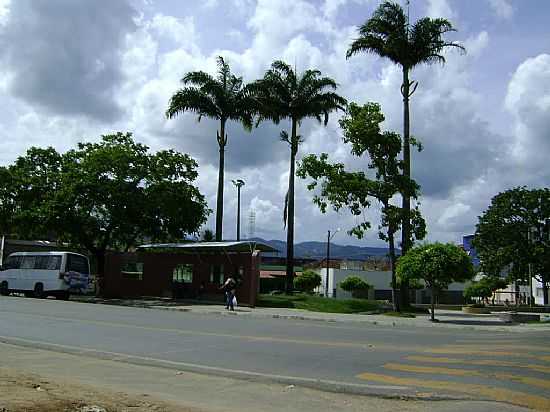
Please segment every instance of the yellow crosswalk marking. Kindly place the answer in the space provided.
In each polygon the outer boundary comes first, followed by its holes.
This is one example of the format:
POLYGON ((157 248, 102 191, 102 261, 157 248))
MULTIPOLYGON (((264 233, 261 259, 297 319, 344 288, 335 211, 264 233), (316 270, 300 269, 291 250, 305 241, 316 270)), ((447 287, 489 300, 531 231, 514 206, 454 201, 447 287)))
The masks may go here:
POLYGON ((497 379, 512 381, 545 389, 550 389, 550 380, 536 378, 524 376, 505 373, 486 373, 475 370, 462 369, 438 367, 423 366, 406 364, 386 363, 383 368, 397 371, 419 373, 424 373, 433 375, 438 374, 453 376, 473 376, 485 378, 491 378, 493 377, 497 379))
POLYGON ((458 382, 397 377, 382 374, 370 373, 363 373, 356 376, 360 379, 370 381, 388 383, 395 385, 418 387, 442 390, 445 391, 463 393, 491 399, 496 401, 505 402, 516 405, 544 411, 550 410, 550 399, 544 397, 523 392, 483 385, 470 384, 458 382))
POLYGON ((550 373, 550 367, 536 364, 526 364, 518 362, 499 360, 486 359, 470 360, 454 358, 442 357, 418 356, 407 356, 405 359, 417 362, 423 362, 443 364, 461 364, 465 365, 488 366, 506 367, 526 369, 544 373, 550 373))

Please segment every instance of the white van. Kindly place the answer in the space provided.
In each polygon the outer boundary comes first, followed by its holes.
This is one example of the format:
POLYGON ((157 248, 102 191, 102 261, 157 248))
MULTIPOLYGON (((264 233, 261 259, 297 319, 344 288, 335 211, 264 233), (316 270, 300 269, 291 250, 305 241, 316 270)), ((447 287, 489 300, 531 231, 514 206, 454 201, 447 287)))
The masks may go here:
POLYGON ((86 256, 69 252, 17 252, 11 254, 5 261, 0 271, 0 295, 7 295, 12 292, 22 292, 27 296, 33 296, 39 298, 54 296, 59 299, 69 299, 69 293, 81 293, 86 292, 89 282, 90 270, 89 261, 86 256))

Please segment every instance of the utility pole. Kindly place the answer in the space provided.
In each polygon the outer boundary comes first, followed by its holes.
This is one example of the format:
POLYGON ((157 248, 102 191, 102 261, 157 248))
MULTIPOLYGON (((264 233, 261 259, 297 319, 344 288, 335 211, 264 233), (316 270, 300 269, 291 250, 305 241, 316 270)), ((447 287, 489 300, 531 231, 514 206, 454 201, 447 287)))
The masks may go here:
POLYGON ((245 184, 244 180, 240 179, 236 179, 238 180, 232 180, 233 184, 237 187, 238 195, 237 215, 237 219, 236 228, 237 232, 236 233, 237 241, 240 241, 240 197, 241 187, 245 185, 245 184))

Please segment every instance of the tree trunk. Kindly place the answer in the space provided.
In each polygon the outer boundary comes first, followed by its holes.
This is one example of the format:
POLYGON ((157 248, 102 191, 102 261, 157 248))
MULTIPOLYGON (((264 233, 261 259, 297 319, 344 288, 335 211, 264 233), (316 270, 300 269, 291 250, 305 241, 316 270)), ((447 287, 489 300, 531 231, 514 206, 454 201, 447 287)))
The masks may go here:
POLYGON ((395 246, 394 233, 392 230, 388 230, 389 256, 390 254, 390 265, 392 277, 392 302, 394 311, 399 312, 400 310, 399 299, 397 293, 397 285, 395 265, 396 261, 395 252, 395 246))
POLYGON ((294 270, 294 193, 295 171, 295 159, 297 151, 297 123, 296 119, 292 119, 291 150, 289 181, 288 193, 287 216, 287 246, 286 269, 286 292, 288 293, 293 290, 294 270))
MULTIPOLYGON (((403 83, 402 87, 403 103, 403 117, 404 121, 403 128, 403 172, 404 176, 410 178, 411 174, 410 145, 410 126, 409 103, 409 94, 410 90, 409 83, 409 68, 403 67, 403 83)), ((410 242, 411 237, 410 228, 410 198, 407 193, 402 193, 402 205, 403 213, 402 232, 401 255, 404 256, 411 247, 410 242)), ((401 299, 402 307, 410 307, 408 282, 401 282, 401 299)))
POLYGON ((431 321, 434 322, 435 320, 434 309, 435 311, 435 287, 432 286, 431 289, 431 321))
POLYGON ((97 269, 96 280, 96 295, 100 296, 104 296, 105 278, 104 279, 105 271, 105 250, 94 250, 94 256, 96 260, 97 269))
POLYGON ((223 118, 220 122, 220 134, 218 135, 219 153, 218 187, 217 193, 216 212, 216 241, 222 241, 223 219, 223 206, 224 184, 224 168, 225 146, 227 142, 225 132, 225 121, 223 118))

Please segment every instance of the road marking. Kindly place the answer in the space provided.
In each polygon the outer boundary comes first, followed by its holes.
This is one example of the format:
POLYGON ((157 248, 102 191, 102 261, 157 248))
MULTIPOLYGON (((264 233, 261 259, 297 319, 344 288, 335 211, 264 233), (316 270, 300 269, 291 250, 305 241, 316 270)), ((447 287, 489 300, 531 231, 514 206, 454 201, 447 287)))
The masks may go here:
POLYGON ((493 357, 503 356, 508 357, 517 357, 535 359, 544 360, 542 361, 550 362, 550 356, 539 356, 522 352, 500 351, 479 350, 475 349, 455 348, 437 347, 439 348, 432 348, 426 349, 422 352, 428 353, 443 354, 456 354, 473 355, 477 355, 493 357))
POLYGON ((468 349, 468 348, 485 349, 489 346, 491 350, 502 351, 508 351, 512 350, 519 351, 545 352, 550 352, 550 348, 542 346, 525 345, 505 344, 497 344, 481 342, 479 345, 470 344, 458 345, 455 344, 451 345, 443 345, 447 348, 468 349))
POLYGON ((468 360, 455 358, 420 356, 411 355, 406 357, 405 359, 418 362, 440 363, 447 364, 459 364, 483 366, 497 366, 517 368, 528 369, 539 372, 546 373, 550 373, 550 367, 536 364, 526 364, 518 362, 497 360, 482 359, 478 360, 468 360))
POLYGON ((550 389, 550 380, 529 377, 498 372, 492 373, 485 373, 475 370, 425 366, 391 363, 386 363, 383 368, 397 371, 418 373, 433 374, 431 375, 439 374, 453 376, 475 376, 485 378, 496 378, 496 379, 512 381, 545 389, 550 389))
MULTIPOLYGON (((144 330, 158 332, 166 332, 189 336, 204 336, 245 340, 255 342, 284 343, 315 346, 351 348, 368 350, 409 352, 414 350, 414 345, 399 346, 389 345, 385 343, 373 342, 356 343, 358 342, 308 340, 285 338, 266 336, 242 335, 223 333, 185 330, 172 328, 163 328, 104 321, 71 318, 34 314, 20 314, 21 315, 65 322, 85 323, 103 326, 144 330)), ((424 348, 423 346, 415 345, 418 351, 424 348)))
POLYGON ((396 377, 382 374, 368 373, 361 373, 357 378, 369 381, 380 382, 389 384, 428 388, 469 394, 491 399, 496 401, 505 402, 516 405, 544 411, 550 410, 550 399, 543 397, 523 392, 483 385, 478 385, 449 381, 440 381, 411 378, 396 377))
POLYGON ((282 383, 289 383, 309 387, 327 389, 338 387, 348 388, 348 392, 354 393, 352 389, 357 391, 388 390, 409 390, 409 387, 400 385, 373 385, 360 383, 336 381, 286 375, 281 375, 235 369, 230 369, 212 366, 133 355, 116 352, 98 350, 91 348, 74 346, 19 338, 0 336, 0 343, 15 346, 31 347, 36 350, 54 351, 68 354, 74 356, 88 356, 108 361, 123 362, 145 366, 168 367, 187 371, 194 373, 212 374, 237 379, 260 380, 282 383))

